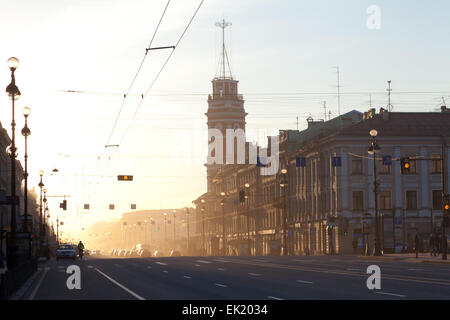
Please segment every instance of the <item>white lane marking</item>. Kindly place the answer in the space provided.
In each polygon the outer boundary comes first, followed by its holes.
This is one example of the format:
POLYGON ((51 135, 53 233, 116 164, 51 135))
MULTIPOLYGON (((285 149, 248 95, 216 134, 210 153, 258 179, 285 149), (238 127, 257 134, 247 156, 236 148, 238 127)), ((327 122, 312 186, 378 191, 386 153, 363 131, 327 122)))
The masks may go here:
POLYGON ((152 267, 151 266, 147 266, 147 268, 151 269, 152 267))
POLYGON ((414 268, 411 268, 407 270, 411 271, 421 271, 424 269, 414 268))
POLYGON ((199 267, 200 265, 199 264, 195 264, 195 266, 199 267))
POLYGON ((261 276, 261 274, 253 273, 248 273, 249 275, 254 276, 261 276))
POLYGON ((184 278, 188 279, 192 279, 191 278, 190 276, 184 276, 184 278))
POLYGON ((94 267, 92 265, 88 265, 88 268, 92 269, 94 267))
POLYGON ((390 293, 378 291, 375 291, 376 294, 380 294, 392 296, 401 297, 405 298, 407 296, 403 295, 390 293))
POLYGON ((285 300, 283 299, 272 296, 267 296, 268 299, 279 300, 285 300))
POLYGON ((209 264, 213 262, 202 260, 196 260, 196 262, 200 263, 209 264))
POLYGON ((221 271, 225 271, 225 269, 223 268, 218 268, 217 270, 221 271))
POLYGON ((167 270, 165 270, 161 272, 165 273, 169 273, 168 272, 167 270))
POLYGON ((215 283, 216 286, 223 287, 227 287, 227 285, 215 283))
POLYGON ((167 266, 167 263, 161 262, 156 262, 156 264, 163 265, 163 266, 167 266))
POLYGON ((98 269, 96 268, 94 269, 106 278, 124 290, 139 300, 144 300, 146 299, 142 297, 124 286, 101 271, 98 269))
POLYGON ((212 260, 218 262, 222 262, 227 263, 231 261, 227 260, 219 259, 214 259, 212 260))
POLYGON ((301 280, 296 280, 296 282, 300 283, 309 284, 313 284, 313 282, 301 280))
POLYGON ((33 300, 38 290, 42 283, 45 276, 50 269, 49 267, 45 267, 45 268, 41 277, 38 283, 29 297, 29 300, 33 300))

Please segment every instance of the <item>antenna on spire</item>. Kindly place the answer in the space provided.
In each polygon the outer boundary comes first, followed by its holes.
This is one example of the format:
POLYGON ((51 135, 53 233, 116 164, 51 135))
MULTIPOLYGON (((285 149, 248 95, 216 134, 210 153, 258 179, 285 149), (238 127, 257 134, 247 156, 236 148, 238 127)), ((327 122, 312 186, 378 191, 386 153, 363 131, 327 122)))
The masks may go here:
POLYGON ((233 24, 229 23, 231 22, 227 22, 223 19, 221 19, 223 20, 218 22, 214 25, 222 29, 222 55, 221 59, 222 65, 222 73, 220 77, 219 78, 227 79, 226 78, 226 65, 228 65, 229 75, 230 73, 230 78, 232 78, 232 76, 230 64, 228 57, 228 56, 225 45, 225 29, 233 24))
POLYGON ((391 91, 392 93, 391 85, 391 81, 388 81, 388 90, 387 88, 388 94, 388 104, 387 109, 390 113, 392 111, 393 107, 393 105, 391 103, 391 91))

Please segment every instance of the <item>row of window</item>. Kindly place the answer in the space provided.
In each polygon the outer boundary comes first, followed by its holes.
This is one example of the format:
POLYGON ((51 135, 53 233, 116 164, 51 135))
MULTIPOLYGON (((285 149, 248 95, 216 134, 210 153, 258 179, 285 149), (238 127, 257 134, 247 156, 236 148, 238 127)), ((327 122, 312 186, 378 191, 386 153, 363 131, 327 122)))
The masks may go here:
MULTIPOLYGON (((381 210, 392 209, 391 200, 391 191, 380 191, 379 194, 379 207, 381 210)), ((353 211, 364 211, 364 191, 353 191, 353 211)), ((410 191, 406 191, 406 210, 416 210, 418 206, 417 203, 417 191, 413 190, 408 190, 410 191)), ((442 210, 442 190, 432 190, 432 204, 433 210, 442 210)))

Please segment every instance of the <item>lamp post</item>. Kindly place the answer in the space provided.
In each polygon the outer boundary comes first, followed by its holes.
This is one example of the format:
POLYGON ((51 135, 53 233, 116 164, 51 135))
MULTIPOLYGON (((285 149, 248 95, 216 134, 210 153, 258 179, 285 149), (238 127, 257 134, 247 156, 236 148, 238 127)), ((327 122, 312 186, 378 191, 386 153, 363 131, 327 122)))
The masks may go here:
POLYGON ((203 256, 206 256, 205 238, 205 204, 204 206, 205 200, 203 199, 201 199, 201 203, 202 203, 201 207, 202 217, 202 250, 203 256))
POLYGON ((380 244, 380 230, 379 226, 378 205, 378 185, 377 180, 376 159, 376 155, 380 152, 380 148, 376 140, 378 134, 377 130, 374 129, 370 131, 370 135, 372 138, 368 151, 369 154, 373 155, 373 163, 374 185, 374 194, 375 200, 374 198, 375 220, 376 225, 375 231, 376 235, 375 242, 375 249, 374 256, 381 256, 383 255, 380 244))
POLYGON ((174 251, 176 248, 176 226, 175 221, 176 215, 176 211, 174 208, 173 213, 173 224, 174 240, 174 251))
POLYGON ((187 225, 187 254, 191 253, 190 252, 190 245, 189 228, 189 208, 186 208, 187 225))
POLYGON ((46 242, 45 249, 45 254, 47 257, 48 251, 48 237, 46 221, 46 217, 48 209, 47 204, 47 200, 46 196, 47 190, 45 187, 43 190, 44 196, 43 201, 44 205, 43 220, 43 237, 44 237, 46 242))
POLYGON ((164 223, 165 227, 164 242, 164 248, 167 244, 167 213, 164 213, 164 223))
POLYGON ((250 184, 246 183, 244 186, 246 191, 245 192, 244 198, 247 203, 246 213, 247 217, 247 240, 248 252, 248 256, 251 256, 251 247, 250 228, 250 221, 249 202, 248 204, 249 199, 248 195, 250 186, 250 184))
POLYGON ((223 256, 227 256, 226 238, 225 231, 225 192, 221 192, 221 194, 220 194, 222 197, 220 204, 222 208, 222 243, 223 249, 222 247, 223 252, 223 256))
POLYGON ((15 134, 15 100, 19 99, 21 95, 20 91, 15 83, 15 72, 19 65, 19 61, 16 57, 12 57, 8 59, 7 64, 11 72, 11 83, 7 86, 6 91, 8 95, 12 102, 12 119, 11 126, 12 130, 11 141, 10 153, 11 161, 11 220, 10 224, 11 234, 11 245, 8 250, 8 254, 10 257, 10 267, 16 266, 16 258, 17 252, 16 243, 16 175, 16 157, 15 134))
POLYGON ((153 226, 155 223, 153 220, 152 216, 150 219, 150 245, 151 245, 153 241, 152 240, 152 230, 153 226))
POLYGON ((281 171, 282 177, 280 184, 280 186, 283 191, 284 200, 283 203, 283 256, 287 256, 287 187, 288 185, 286 176, 288 171, 284 167, 281 171))
POLYGON ((43 212, 43 190, 44 184, 42 180, 44 172, 41 169, 39 173, 40 177, 40 182, 38 185, 40 189, 40 197, 39 216, 39 244, 40 248, 39 249, 42 254, 43 229, 43 220, 42 216, 43 212))
POLYGON ((27 119, 31 111, 29 107, 24 107, 22 111, 25 119, 25 123, 24 127, 21 132, 25 139, 25 145, 24 168, 24 222, 23 229, 26 233, 30 232, 29 237, 28 235, 29 241, 29 256, 31 256, 31 230, 28 230, 28 201, 27 197, 28 193, 28 179, 27 162, 28 158, 27 147, 27 139, 31 134, 31 132, 27 125, 27 119))

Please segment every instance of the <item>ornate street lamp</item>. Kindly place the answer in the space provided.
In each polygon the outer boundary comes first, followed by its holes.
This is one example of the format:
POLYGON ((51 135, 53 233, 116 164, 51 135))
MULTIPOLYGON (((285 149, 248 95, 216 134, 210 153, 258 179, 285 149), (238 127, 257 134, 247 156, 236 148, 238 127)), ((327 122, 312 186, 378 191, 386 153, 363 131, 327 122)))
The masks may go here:
POLYGON ((282 176, 280 184, 281 189, 282 187, 284 197, 283 206, 283 256, 287 256, 287 195, 288 197, 287 189, 288 185, 287 178, 286 176, 288 172, 284 167, 281 171, 282 176))
POLYGON ((12 129, 10 153, 11 163, 11 222, 10 226, 11 230, 11 235, 10 246, 8 249, 9 260, 10 264, 10 268, 14 267, 17 263, 16 258, 17 253, 16 240, 16 224, 17 226, 16 217, 16 151, 15 140, 15 101, 19 99, 21 95, 20 91, 15 83, 15 72, 19 65, 19 61, 16 57, 12 57, 8 59, 7 64, 11 72, 11 83, 6 87, 6 92, 12 102, 12 120, 11 125, 12 129))
POLYGON ((377 178, 376 159, 376 155, 380 153, 380 148, 376 140, 378 133, 376 129, 370 131, 370 135, 372 138, 370 145, 368 149, 368 153, 373 156, 373 163, 374 183, 375 211, 375 220, 376 226, 375 231, 376 235, 375 244, 375 249, 374 256, 382 256, 383 254, 380 244, 380 230, 379 226, 378 203, 378 187, 377 178))
POLYGON ((25 119, 25 123, 24 127, 21 132, 25 138, 25 142, 24 171, 24 222, 23 229, 26 233, 30 232, 29 236, 29 256, 31 256, 31 230, 28 230, 28 198, 27 200, 28 192, 28 179, 27 162, 28 158, 27 147, 27 139, 31 134, 31 132, 27 125, 27 119, 30 114, 30 108, 24 106, 22 113, 25 119))

